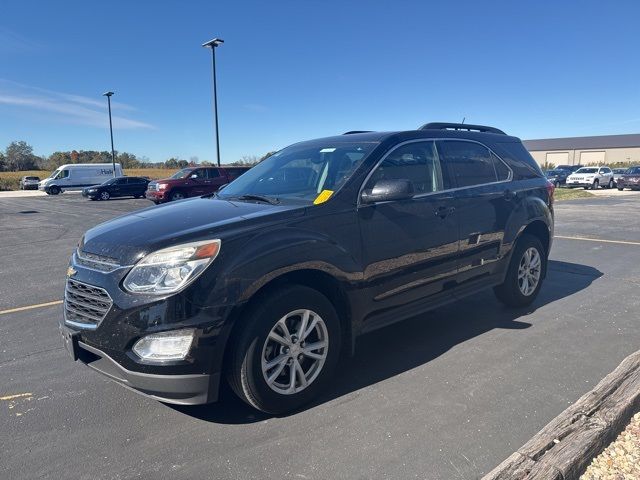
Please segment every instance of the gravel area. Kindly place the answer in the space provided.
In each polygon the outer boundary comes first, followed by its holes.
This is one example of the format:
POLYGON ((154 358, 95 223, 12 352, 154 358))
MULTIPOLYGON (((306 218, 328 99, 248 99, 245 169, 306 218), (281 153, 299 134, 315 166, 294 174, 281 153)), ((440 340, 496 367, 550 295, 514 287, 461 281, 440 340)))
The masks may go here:
POLYGON ((640 480, 640 413, 637 413, 632 419, 630 423, 614 442, 607 447, 599 456, 595 458, 582 476, 581 480, 640 480))

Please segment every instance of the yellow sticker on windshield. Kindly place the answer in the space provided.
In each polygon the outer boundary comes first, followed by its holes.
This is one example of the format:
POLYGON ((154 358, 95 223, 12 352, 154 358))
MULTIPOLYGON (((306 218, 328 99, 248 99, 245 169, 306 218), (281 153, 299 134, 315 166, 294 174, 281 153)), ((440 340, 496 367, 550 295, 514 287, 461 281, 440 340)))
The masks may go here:
POLYGON ((331 190, 323 190, 316 198, 313 203, 316 205, 319 204, 326 202, 332 195, 335 192, 331 190))

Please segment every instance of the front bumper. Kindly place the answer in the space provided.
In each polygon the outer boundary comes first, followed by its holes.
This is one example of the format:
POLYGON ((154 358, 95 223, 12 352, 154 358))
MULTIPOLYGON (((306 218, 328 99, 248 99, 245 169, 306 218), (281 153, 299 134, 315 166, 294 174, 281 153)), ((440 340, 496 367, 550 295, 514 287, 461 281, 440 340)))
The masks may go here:
POLYGON ((151 191, 147 190, 145 193, 145 198, 152 201, 157 202, 161 202, 166 201, 168 197, 165 195, 165 191, 151 191))
POLYGON ((184 405, 196 405, 209 403, 217 400, 220 374, 197 374, 173 375, 153 374, 133 371, 126 369, 101 350, 78 340, 69 341, 68 339, 79 334, 61 324, 60 328, 66 346, 72 356, 94 370, 106 376, 120 384, 136 392, 163 402, 184 405))
POLYGON ((71 277, 75 282, 105 290, 111 298, 112 302, 102 319, 94 326, 85 326, 67 318, 67 298, 65 298, 65 318, 60 323, 60 330, 68 350, 70 343, 74 345, 72 357, 121 384, 143 394, 167 403, 190 405, 209 403, 217 400, 225 344, 231 329, 226 321, 233 307, 229 305, 202 306, 200 302, 194 301, 195 292, 187 290, 167 297, 132 295, 121 289, 120 284, 130 267, 122 267, 109 272, 103 272, 87 266, 74 252, 70 263, 73 273, 71 277), (143 361, 132 351, 133 345, 141 338, 149 334, 192 327, 195 332, 194 341, 187 357, 183 360, 170 361, 160 364, 154 364, 143 361))

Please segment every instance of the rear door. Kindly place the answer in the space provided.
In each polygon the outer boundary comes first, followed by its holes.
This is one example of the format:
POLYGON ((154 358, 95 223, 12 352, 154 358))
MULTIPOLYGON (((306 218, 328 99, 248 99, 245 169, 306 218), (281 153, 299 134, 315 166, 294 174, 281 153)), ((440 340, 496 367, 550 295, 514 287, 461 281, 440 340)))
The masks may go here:
POLYGON ((451 176, 455 185, 456 201, 455 205, 459 221, 459 238, 460 246, 458 268, 458 281, 462 283, 495 273, 500 256, 502 243, 507 222, 518 198, 510 180, 513 174, 507 165, 485 146, 474 141, 458 140, 439 140, 437 144, 440 160, 451 176))
POLYGON ((446 190, 450 188, 450 181, 441 167, 433 141, 420 140, 403 143, 391 150, 366 181, 363 190, 371 189, 378 180, 393 179, 408 179, 414 184, 415 196, 410 199, 358 205, 358 215, 363 247, 364 278, 372 312, 421 301, 444 290, 446 283, 454 280, 457 267, 458 241, 458 218, 452 194, 446 190))

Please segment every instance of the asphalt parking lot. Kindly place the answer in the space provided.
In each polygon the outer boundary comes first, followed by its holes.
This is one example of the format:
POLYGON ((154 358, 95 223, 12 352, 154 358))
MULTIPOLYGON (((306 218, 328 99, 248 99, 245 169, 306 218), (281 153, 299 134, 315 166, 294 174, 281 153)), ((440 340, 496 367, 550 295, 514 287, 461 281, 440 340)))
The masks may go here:
POLYGON ((566 407, 591 388, 640 345, 639 317, 640 203, 639 197, 606 197, 563 202, 556 205, 556 233, 548 277, 537 301, 528 310, 514 311, 502 307, 489 291, 366 336, 358 342, 356 357, 345 363, 330 392, 309 409, 280 419, 257 413, 224 392, 220 404, 179 409, 158 403, 123 388, 67 357, 58 334, 57 323, 62 313, 60 304, 24 310, 13 309, 60 300, 68 257, 84 230, 102 221, 150 205, 145 199, 89 202, 74 194, 54 197, 0 198, 0 478, 126 479, 131 478, 384 478, 475 479, 492 469, 566 407))

